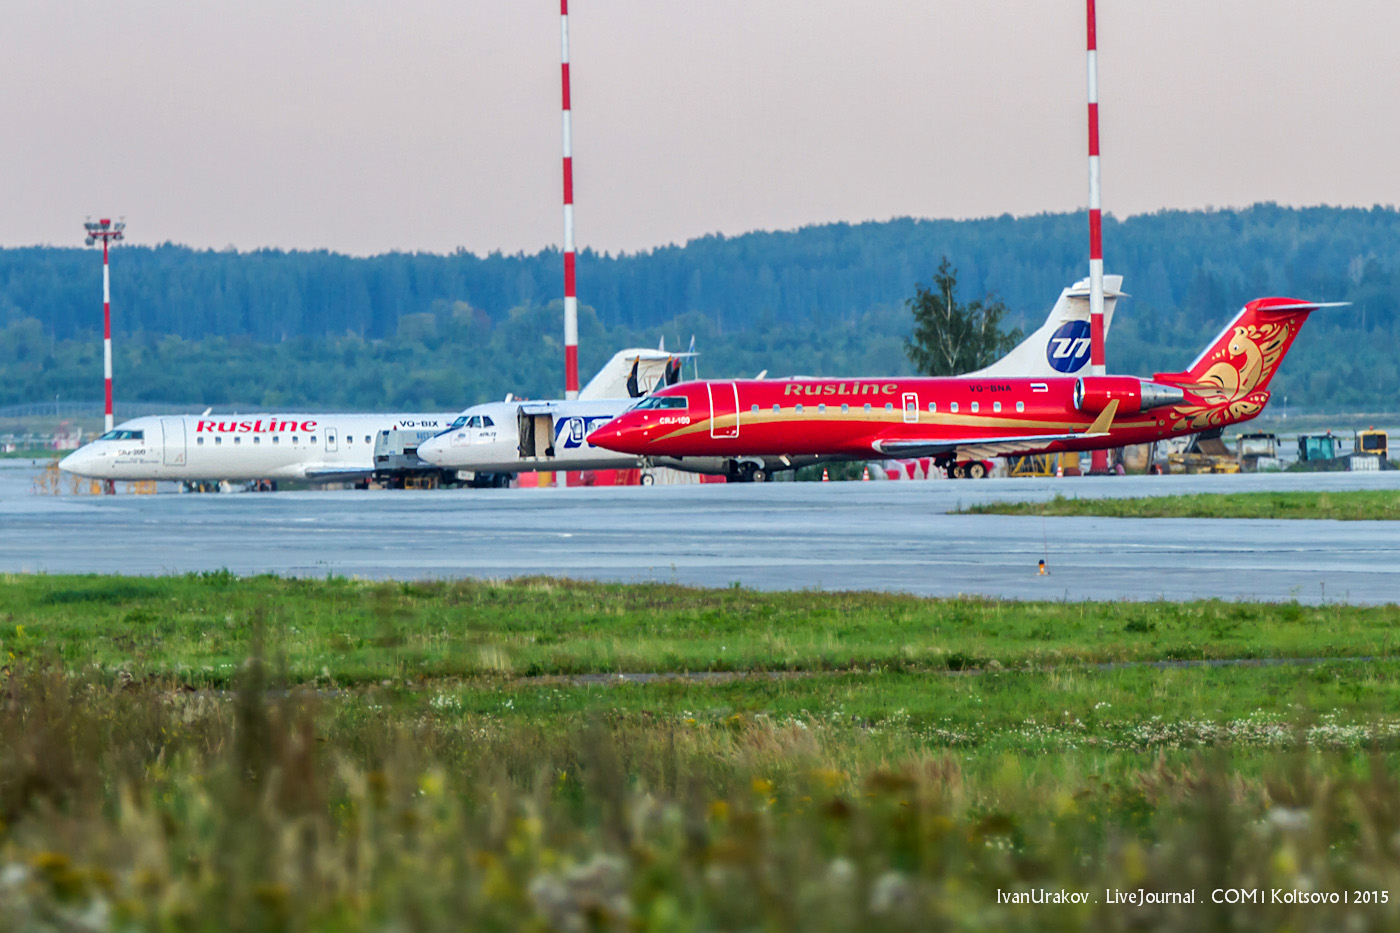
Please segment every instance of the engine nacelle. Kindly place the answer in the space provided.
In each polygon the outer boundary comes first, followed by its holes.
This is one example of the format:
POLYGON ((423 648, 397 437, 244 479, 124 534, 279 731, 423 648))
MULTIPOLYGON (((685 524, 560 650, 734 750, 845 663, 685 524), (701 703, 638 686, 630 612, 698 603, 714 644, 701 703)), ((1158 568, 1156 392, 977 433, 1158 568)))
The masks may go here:
POLYGON ((1133 414, 1159 407, 1184 402, 1185 394, 1181 388, 1124 376, 1092 376, 1077 378, 1073 398, 1076 409, 1086 413, 1099 414, 1115 399, 1119 402, 1117 415, 1133 414))

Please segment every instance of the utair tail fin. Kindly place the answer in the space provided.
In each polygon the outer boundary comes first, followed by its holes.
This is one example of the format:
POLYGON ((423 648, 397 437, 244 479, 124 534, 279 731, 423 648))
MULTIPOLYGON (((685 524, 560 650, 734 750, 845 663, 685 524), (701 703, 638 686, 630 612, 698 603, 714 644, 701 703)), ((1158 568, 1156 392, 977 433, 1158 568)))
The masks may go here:
POLYGON ((1184 371, 1176 373, 1156 373, 1153 381, 1179 387, 1187 393, 1187 403, 1174 409, 1180 417, 1174 427, 1211 428, 1246 420, 1257 416, 1269 399, 1268 385, 1309 314, 1320 308, 1342 306, 1347 303, 1315 303, 1286 298, 1273 297, 1251 300, 1184 371))
MULTIPOLYGON (((1003 378, 1030 377, 1053 377, 1076 374, 1088 364, 1090 353, 1090 281, 1086 278, 1064 289, 1043 324, 1003 357, 990 365, 967 375, 1003 378)), ((1122 275, 1104 275, 1104 327, 1106 336, 1111 325, 1117 298, 1128 296, 1121 291, 1123 279, 1122 275)))

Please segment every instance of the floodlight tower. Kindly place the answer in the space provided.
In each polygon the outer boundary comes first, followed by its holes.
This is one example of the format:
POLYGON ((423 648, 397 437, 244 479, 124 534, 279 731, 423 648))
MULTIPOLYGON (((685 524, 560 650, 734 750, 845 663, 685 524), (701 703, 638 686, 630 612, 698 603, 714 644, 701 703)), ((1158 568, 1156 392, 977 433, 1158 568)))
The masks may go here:
POLYGON ((571 135, 570 67, 569 58, 568 0, 561 0, 561 69, 562 91, 563 170, 564 258, 565 370, 565 399, 577 399, 579 392, 579 382, 577 352, 578 333, 575 282, 575 256, 573 210, 573 185, 571 135))
MULTIPOLYGON (((1106 374, 1104 319, 1104 304, 1101 211, 1096 24, 1096 11, 1095 0, 1086 0, 1087 28, 1088 140, 1089 166, 1090 297, 1090 375, 1101 376, 1106 374)), ((1108 469, 1107 450, 1094 450, 1091 454, 1091 473, 1106 473, 1108 469)))
POLYGON ((97 221, 85 221, 86 245, 91 246, 100 240, 103 248, 104 349, 105 414, 105 431, 112 431, 113 425, 111 325, 110 305, 109 242, 124 240, 125 221, 119 220, 114 222, 106 217, 97 221))

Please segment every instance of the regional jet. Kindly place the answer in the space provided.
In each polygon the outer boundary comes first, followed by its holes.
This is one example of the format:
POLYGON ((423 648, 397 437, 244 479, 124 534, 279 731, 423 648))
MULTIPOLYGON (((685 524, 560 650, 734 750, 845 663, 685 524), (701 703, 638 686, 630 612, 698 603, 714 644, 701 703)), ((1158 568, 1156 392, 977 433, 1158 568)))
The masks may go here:
POLYGON ((1268 385, 1310 312, 1326 305, 1283 298, 1262 298, 1249 302, 1184 372, 1155 374, 1151 379, 1117 375, 1014 378, 980 374, 951 378, 796 379, 775 381, 699 381, 663 388, 586 438, 592 445, 642 457, 688 458, 801 456, 846 459, 877 457, 931 457, 941 464, 997 456, 1102 449, 1155 441, 1246 421, 1260 414, 1269 398, 1268 385))

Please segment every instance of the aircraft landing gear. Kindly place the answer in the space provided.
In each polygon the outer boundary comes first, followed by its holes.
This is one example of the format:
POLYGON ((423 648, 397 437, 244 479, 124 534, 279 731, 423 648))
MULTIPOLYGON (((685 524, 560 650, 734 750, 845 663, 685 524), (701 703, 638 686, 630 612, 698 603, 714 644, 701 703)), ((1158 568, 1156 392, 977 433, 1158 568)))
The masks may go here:
POLYGON ((655 484, 656 480, 655 474, 649 471, 645 471, 641 473, 640 480, 640 484, 644 486, 651 486, 655 484))
POLYGON ((731 464, 726 474, 728 481, 745 483, 756 482, 764 482, 768 479, 766 470, 759 464, 749 461, 745 461, 731 464))

